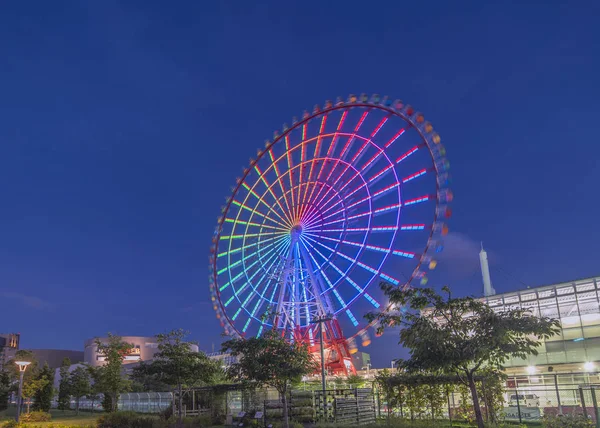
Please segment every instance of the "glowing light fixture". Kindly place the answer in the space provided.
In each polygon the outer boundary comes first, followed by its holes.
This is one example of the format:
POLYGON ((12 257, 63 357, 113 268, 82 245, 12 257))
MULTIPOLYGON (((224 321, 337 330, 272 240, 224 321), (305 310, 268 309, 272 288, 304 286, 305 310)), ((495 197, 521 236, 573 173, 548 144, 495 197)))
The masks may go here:
POLYGON ((530 375, 532 375, 536 373, 537 369, 535 366, 529 366, 526 368, 526 372, 530 375))
POLYGON ((586 362, 584 365, 584 370, 590 372, 588 371, 593 371, 595 368, 595 364, 592 362, 586 362))

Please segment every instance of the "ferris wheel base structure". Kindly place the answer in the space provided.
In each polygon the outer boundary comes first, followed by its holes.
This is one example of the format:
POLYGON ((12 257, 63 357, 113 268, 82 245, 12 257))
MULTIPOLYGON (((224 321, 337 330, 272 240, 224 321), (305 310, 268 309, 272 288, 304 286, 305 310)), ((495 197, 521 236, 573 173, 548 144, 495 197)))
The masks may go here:
POLYGON ((421 113, 399 100, 365 94, 316 106, 275 133, 244 169, 221 210, 213 237, 209 260, 209 282, 214 310, 227 335, 235 337, 261 336, 266 330, 275 330, 290 341, 305 343, 313 353, 320 353, 322 338, 327 371, 333 374, 350 374, 356 372, 351 360, 359 338, 363 347, 371 342, 370 334, 376 333, 378 325, 363 318, 367 312, 396 311, 378 285, 383 282, 399 288, 427 284, 429 271, 435 269, 437 262, 433 257, 442 249, 442 237, 449 231, 444 221, 451 216, 448 164, 439 136, 421 113))

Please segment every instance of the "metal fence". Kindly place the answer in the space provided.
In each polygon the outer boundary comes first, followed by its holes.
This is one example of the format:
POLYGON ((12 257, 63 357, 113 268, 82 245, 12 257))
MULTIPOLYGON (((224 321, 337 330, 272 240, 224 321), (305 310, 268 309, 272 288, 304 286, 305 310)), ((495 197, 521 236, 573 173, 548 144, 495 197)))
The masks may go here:
MULTIPOLYGON (((597 374, 591 375, 575 374, 514 376, 508 378, 502 396, 503 400, 501 412, 498 416, 503 420, 518 422, 535 422, 540 421, 546 416, 569 415, 581 415, 595 422, 597 427, 600 428, 600 383, 587 383, 596 380, 597 374), (578 384, 578 380, 586 382, 578 384)), ((471 395, 452 392, 443 398, 444 403, 440 409, 441 416, 448 419, 457 420, 464 418, 465 409, 472 409, 471 395)), ((391 415, 402 417, 432 418, 432 410, 426 406, 416 411, 405 406, 397 406, 389 407, 383 395, 377 394, 376 399, 378 417, 385 417, 391 415)), ((482 411, 484 418, 488 417, 488 410, 482 402, 482 411)))

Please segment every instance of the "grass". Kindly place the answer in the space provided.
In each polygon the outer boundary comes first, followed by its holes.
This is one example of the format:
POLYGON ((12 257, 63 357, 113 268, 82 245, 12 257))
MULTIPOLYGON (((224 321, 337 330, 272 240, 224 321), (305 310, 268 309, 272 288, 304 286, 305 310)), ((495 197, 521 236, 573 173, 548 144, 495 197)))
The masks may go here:
MULTIPOLYGON (((95 425, 96 420, 100 415, 100 413, 81 412, 77 416, 75 411, 62 411, 55 409, 51 409, 50 412, 52 415, 52 420, 48 422, 39 422, 31 423, 37 426, 44 427, 54 424, 60 424, 68 426, 84 426, 95 425)), ((0 423, 10 420, 14 420, 16 413, 16 408, 11 408, 7 410, 0 412, 0 423)))

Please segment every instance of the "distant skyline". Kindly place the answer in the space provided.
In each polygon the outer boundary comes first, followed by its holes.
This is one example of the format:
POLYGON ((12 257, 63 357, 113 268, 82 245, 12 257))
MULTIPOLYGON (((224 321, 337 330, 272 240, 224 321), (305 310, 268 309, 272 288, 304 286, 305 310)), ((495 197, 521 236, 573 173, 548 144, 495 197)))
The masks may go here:
MULTIPOLYGON (((352 93, 377 93, 403 99, 424 113, 438 131, 447 150, 455 197, 446 248, 429 286, 450 285, 458 294, 482 294, 478 255, 482 240, 489 254, 493 285, 497 293, 599 275, 600 149, 598 137, 600 46, 600 5, 594 1, 534 3, 512 2, 382 2, 372 7, 363 2, 244 3, 183 1, 173 5, 145 1, 66 2, 61 9, 56 3, 37 1, 33 4, 5 3, 0 14, 0 117, 0 175, 2 206, 0 213, 0 332, 21 332, 23 348, 83 349, 83 340, 108 333, 146 336, 182 327, 205 349, 219 348, 222 331, 212 309, 208 287, 208 250, 219 211, 235 180, 273 131, 314 105, 352 93)), ((388 333, 368 348, 375 366, 386 365, 402 351, 392 345, 398 337, 388 333)))

